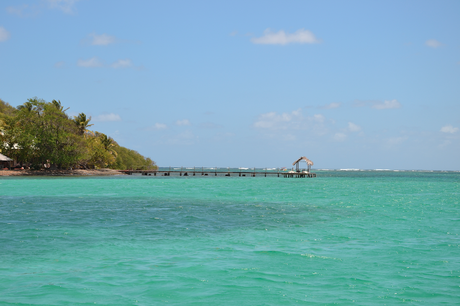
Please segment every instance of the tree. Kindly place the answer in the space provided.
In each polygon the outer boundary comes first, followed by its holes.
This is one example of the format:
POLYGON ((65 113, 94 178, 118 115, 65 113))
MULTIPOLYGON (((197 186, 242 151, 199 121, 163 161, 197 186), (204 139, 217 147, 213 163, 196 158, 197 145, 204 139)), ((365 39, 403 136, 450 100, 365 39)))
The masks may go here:
POLYGON ((91 126, 93 126, 93 124, 89 124, 90 120, 91 122, 91 117, 87 118, 85 114, 84 113, 80 113, 78 116, 74 116, 74 118, 73 120, 77 126, 79 131, 79 134, 82 135, 89 130, 86 129, 91 126))
POLYGON ((115 161, 110 167, 114 169, 122 169, 120 170, 129 169, 143 170, 156 169, 157 167, 155 164, 150 158, 146 158, 137 152, 118 145, 113 148, 117 152, 117 156, 115 161))
POLYGON ((59 99, 48 102, 35 97, 14 108, 0 99, 0 151, 24 165, 29 165, 37 169, 42 168, 44 164, 50 163, 52 168, 65 168, 77 166, 85 168, 110 167, 116 169, 155 169, 156 165, 150 158, 146 158, 137 152, 120 146, 110 137, 102 133, 89 131, 91 117, 87 118, 83 112, 70 119, 59 99))
POLYGON ((80 164, 83 168, 101 168, 106 167, 110 164, 115 163, 115 156, 108 150, 106 148, 102 141, 102 138, 98 134, 100 133, 89 133, 85 134, 86 147, 87 149, 85 157, 81 159, 80 164))
POLYGON ((10 105, 10 104, 6 102, 1 99, 0 100, 0 115, 7 116, 15 115, 14 114, 16 110, 16 109, 10 105))
POLYGON ((0 136, 2 136, 4 132, 4 131, 7 127, 6 122, 7 118, 8 118, 15 115, 16 109, 6 102, 1 99, 0 100, 0 136))
POLYGON ((78 135, 78 129, 69 117, 65 113, 61 107, 56 107, 55 103, 47 103, 43 105, 44 111, 37 129, 39 134, 37 138, 37 148, 43 161, 45 159, 50 160, 50 163, 58 168, 66 168, 72 166, 77 163, 80 158, 84 153, 85 149, 84 139, 78 135))
POLYGON ((16 116, 7 122, 8 128, 5 132, 3 148, 13 157, 18 161, 22 163, 29 163, 38 167, 49 161, 53 168, 65 168, 70 167, 77 163, 82 154, 84 154, 85 148, 84 140, 78 134, 78 130, 74 123, 65 113, 60 102, 55 101, 50 103, 36 98, 32 98, 17 108, 18 110, 16 116))
POLYGON ((114 148, 116 143, 115 142, 113 139, 114 138, 109 137, 106 135, 102 133, 96 132, 96 134, 100 139, 100 140, 106 151, 108 151, 108 152, 116 157, 117 155, 117 153, 114 148))

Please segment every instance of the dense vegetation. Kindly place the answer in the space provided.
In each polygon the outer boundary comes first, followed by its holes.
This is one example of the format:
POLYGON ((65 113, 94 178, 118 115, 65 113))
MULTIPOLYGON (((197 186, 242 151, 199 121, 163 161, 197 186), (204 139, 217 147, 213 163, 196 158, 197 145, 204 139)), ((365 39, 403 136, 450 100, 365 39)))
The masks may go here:
POLYGON ((145 158, 137 152, 120 146, 110 137, 105 134, 88 130, 91 120, 83 112, 72 118, 68 116, 60 101, 47 102, 40 99, 34 98, 15 108, 0 99, 0 152, 25 166, 29 166, 33 169, 40 169, 47 167, 54 169, 82 168, 89 169, 109 167, 115 169, 154 169, 157 165, 149 158, 145 158))

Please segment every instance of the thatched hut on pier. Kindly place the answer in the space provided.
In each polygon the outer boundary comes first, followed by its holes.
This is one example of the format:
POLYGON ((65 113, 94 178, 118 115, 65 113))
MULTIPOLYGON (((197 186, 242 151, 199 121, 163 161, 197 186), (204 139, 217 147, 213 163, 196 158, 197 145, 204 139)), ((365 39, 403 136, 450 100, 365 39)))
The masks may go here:
POLYGON ((0 153, 0 169, 4 169, 6 167, 11 168, 11 162, 13 162, 13 160, 4 155, 0 153))
POLYGON ((296 172, 300 172, 300 163, 301 161, 305 161, 307 164, 307 172, 310 173, 311 167, 314 163, 310 160, 304 156, 302 156, 293 163, 293 167, 295 164, 296 168, 296 172))

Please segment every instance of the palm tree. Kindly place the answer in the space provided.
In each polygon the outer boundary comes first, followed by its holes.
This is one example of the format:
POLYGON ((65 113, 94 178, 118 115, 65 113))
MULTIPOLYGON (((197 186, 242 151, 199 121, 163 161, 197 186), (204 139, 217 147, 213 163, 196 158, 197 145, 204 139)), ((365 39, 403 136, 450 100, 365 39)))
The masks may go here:
POLYGON ((56 100, 52 100, 52 102, 51 102, 59 111, 64 112, 68 110, 70 108, 68 108, 64 110, 63 111, 63 107, 59 99, 57 102, 56 100))
POLYGON ((87 133, 87 128, 93 125, 88 123, 91 121, 91 115, 88 120, 86 116, 84 113, 80 113, 78 116, 74 116, 74 118, 73 120, 77 126, 79 130, 80 135, 83 135, 86 131, 87 133))
POLYGON ((32 102, 28 101, 29 102, 26 102, 21 105, 17 106, 18 111, 19 110, 26 109, 30 112, 33 108, 33 106, 34 106, 32 102))
POLYGON ((98 134, 97 136, 99 137, 102 144, 106 150, 116 157, 117 156, 117 152, 114 150, 115 144, 115 140, 114 142, 113 138, 109 137, 106 135, 102 133, 96 133, 98 134))

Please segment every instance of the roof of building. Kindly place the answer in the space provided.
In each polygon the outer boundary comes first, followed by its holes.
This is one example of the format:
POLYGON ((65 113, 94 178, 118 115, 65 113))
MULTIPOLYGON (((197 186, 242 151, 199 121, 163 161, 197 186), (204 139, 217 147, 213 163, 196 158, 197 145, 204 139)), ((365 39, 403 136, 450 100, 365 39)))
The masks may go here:
POLYGON ((13 161, 12 159, 0 153, 0 161, 13 161))
POLYGON ((303 160, 309 165, 313 165, 313 162, 304 156, 302 157, 301 157, 294 162, 293 165, 294 165, 303 160))

